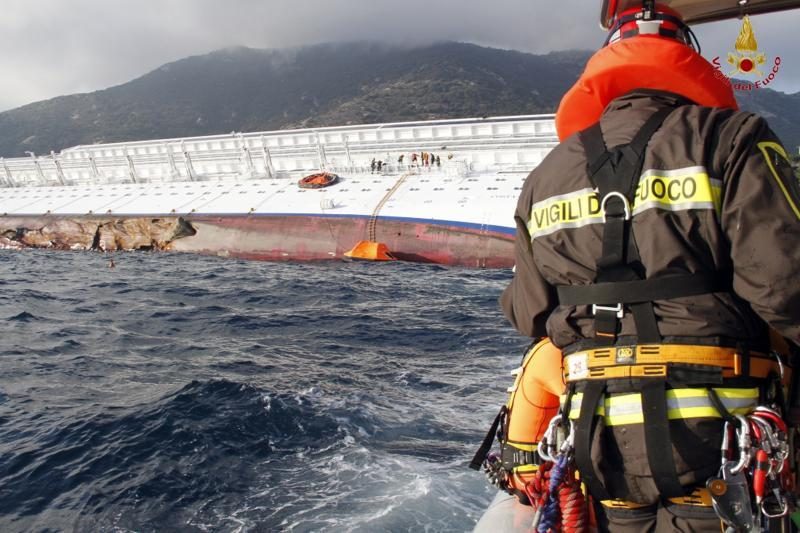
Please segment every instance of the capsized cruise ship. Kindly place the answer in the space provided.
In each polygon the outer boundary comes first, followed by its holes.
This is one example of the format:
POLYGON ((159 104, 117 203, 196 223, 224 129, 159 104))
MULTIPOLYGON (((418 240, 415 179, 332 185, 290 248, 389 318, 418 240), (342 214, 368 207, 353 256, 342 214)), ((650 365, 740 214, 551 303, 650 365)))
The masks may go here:
POLYGON ((396 259, 475 267, 508 267, 513 264, 514 210, 524 178, 558 142, 552 115, 537 115, 332 127, 77 146, 47 156, 0 159, 0 246, 112 250, 149 248, 265 260, 309 261, 339 259, 360 240, 384 242, 396 259), (321 169, 339 175, 337 183, 321 189, 299 188, 298 180, 321 169), (433 155, 425 166, 421 158, 422 151, 433 155), (371 167, 372 160, 382 162, 380 171, 371 167))

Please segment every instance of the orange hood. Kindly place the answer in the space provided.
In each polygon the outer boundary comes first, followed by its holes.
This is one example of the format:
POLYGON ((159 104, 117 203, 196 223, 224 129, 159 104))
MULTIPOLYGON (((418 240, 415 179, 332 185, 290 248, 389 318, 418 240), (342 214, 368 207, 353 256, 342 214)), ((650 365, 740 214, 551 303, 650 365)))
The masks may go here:
POLYGON ((686 45, 673 40, 650 36, 638 36, 619 41, 601 49, 592 56, 580 78, 561 100, 555 119, 558 136, 562 141, 571 135, 588 127, 597 122, 607 105, 616 98, 636 89, 662 90, 681 95, 702 106, 738 109, 733 90, 728 78, 700 55, 686 45))

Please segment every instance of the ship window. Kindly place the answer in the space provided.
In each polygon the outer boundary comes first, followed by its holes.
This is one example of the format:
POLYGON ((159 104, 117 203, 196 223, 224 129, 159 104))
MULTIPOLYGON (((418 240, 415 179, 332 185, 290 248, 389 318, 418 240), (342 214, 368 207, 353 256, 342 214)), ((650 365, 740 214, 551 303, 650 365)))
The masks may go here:
POLYGON ((457 189, 459 190, 469 190, 469 187, 461 187, 459 188, 457 189))
POLYGON ((369 191, 372 189, 365 188, 360 190, 363 192, 369 191))
POLYGON ((522 187, 514 187, 514 190, 521 190, 522 187))
POLYGON ((506 181, 506 179, 505 178, 501 178, 497 177, 499 178, 495 178, 495 181, 506 181))
POLYGON ((410 191, 418 191, 421 189, 417 188, 410 188, 410 191))
POLYGON ((346 192, 350 189, 346 189, 347 188, 343 189, 339 189, 340 192, 346 192))
POLYGON ((498 188, 496 187, 487 187, 486 190, 498 190, 498 188))
POLYGON ((229 194, 230 191, 224 191, 220 194, 225 195, 229 194))
POLYGON ((444 189, 445 188, 441 188, 437 187, 432 190, 437 191, 443 191, 444 189))
POLYGON ((249 191, 240 191, 239 194, 245 194, 249 191))
POLYGON ((261 191, 257 191, 257 194, 263 194, 266 192, 263 190, 259 190, 261 191))

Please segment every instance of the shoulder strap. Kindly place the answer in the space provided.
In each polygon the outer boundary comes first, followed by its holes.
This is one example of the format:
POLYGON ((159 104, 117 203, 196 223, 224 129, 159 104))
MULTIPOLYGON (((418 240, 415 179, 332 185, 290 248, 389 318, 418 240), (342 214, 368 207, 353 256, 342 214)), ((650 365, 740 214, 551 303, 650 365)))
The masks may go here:
MULTIPOLYGON (((643 163, 645 151, 650 139, 675 108, 667 106, 659 110, 649 117, 630 143, 616 147, 609 151, 605 144, 599 122, 578 134, 587 154, 587 172, 597 192, 604 219, 602 254, 597 263, 598 271, 595 283, 611 283, 640 281, 644 279, 644 272, 630 226, 631 210, 643 163)), ((595 327, 595 339, 598 345, 612 345, 615 341, 620 319, 623 315, 622 300, 594 301, 595 327)), ((653 308, 652 301, 643 300, 630 303, 629 308, 633 314, 640 342, 652 343, 661 341, 653 308)))

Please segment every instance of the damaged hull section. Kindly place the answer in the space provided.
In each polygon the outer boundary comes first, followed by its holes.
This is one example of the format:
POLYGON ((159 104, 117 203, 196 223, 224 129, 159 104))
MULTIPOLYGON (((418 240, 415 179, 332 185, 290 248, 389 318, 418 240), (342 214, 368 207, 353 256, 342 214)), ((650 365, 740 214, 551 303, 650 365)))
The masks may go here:
POLYGON ((169 250, 171 245, 175 240, 196 234, 195 230, 182 217, 138 217, 132 218, 86 217, 18 216, 20 217, 0 217, 0 248, 14 249, 29 248, 42 248, 62 250, 86 250, 109 251, 132 250, 169 250))
MULTIPOLYGON (((340 260, 353 245, 367 236, 370 217, 361 217, 220 215, 213 216, 179 217, 172 216, 119 218, 101 217, 0 217, 0 248, 37 248, 110 251, 129 250, 164 250, 273 261, 309 261, 340 260)), ((375 225, 376 237, 387 245, 397 259, 409 261, 481 268, 500 268, 513 266, 513 235, 503 228, 459 226, 455 223, 405 219, 381 218, 375 225)))

